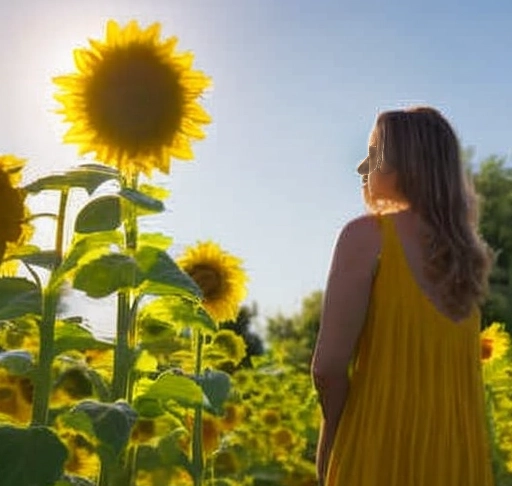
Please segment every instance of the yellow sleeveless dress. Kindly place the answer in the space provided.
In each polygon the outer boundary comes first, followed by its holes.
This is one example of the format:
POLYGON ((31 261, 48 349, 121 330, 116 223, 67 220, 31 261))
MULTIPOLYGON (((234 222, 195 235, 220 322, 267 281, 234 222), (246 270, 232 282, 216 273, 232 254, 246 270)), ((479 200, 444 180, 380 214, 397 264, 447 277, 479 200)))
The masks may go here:
POLYGON ((485 414, 484 393, 480 360, 480 314, 477 308, 466 320, 456 323, 440 313, 418 285, 409 267, 391 215, 379 217, 383 239, 379 267, 375 277, 366 324, 360 338, 353 365, 349 395, 337 430, 326 477, 326 486, 494 486, 485 414))

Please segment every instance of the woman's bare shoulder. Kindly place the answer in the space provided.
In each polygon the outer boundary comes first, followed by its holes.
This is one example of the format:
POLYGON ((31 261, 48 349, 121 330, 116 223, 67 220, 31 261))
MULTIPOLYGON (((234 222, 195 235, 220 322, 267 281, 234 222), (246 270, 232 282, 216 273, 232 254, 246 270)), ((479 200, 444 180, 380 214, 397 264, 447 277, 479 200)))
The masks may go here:
POLYGON ((363 215, 355 218, 346 223, 340 234, 340 240, 344 240, 351 245, 363 247, 369 250, 373 249, 379 251, 381 244, 381 231, 380 227, 379 216, 373 215, 363 215))

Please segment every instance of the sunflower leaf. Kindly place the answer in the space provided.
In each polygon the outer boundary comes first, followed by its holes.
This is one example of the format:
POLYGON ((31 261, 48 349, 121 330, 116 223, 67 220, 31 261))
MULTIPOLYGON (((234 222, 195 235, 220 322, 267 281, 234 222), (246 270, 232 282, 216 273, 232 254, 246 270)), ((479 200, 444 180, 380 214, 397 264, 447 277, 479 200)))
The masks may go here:
POLYGON ((166 252, 154 247, 148 246, 144 246, 139 248, 135 257, 139 266, 144 273, 145 281, 141 286, 140 290, 142 294, 163 295, 186 295, 201 298, 202 294, 201 290, 191 277, 180 269, 180 268, 166 252))
POLYGON ((97 339, 90 330, 80 324, 68 322, 57 326, 55 332, 54 354, 57 355, 70 350, 78 350, 80 351, 94 349, 104 350, 113 348, 114 344, 97 339))
POLYGON ((175 467, 175 465, 179 465, 189 472, 190 475, 193 476, 193 467, 187 455, 185 454, 180 446, 179 441, 180 436, 179 433, 172 433, 163 437, 159 442, 157 447, 158 449, 159 455, 164 465, 168 467, 175 467))
POLYGON ((19 428, 11 426, 1 426, 0 431, 0 476, 2 486, 51 486, 61 477, 67 456, 67 449, 55 434, 48 428, 39 426, 27 428, 19 428))
POLYGON ((94 430, 93 423, 90 417, 86 412, 82 411, 73 410, 59 415, 57 419, 59 423, 59 425, 66 429, 71 429, 76 432, 80 433, 91 439, 96 438, 96 434, 94 430))
POLYGON ((15 253, 12 253, 5 257, 3 261, 18 260, 22 261, 27 264, 41 267, 50 270, 54 269, 58 262, 58 258, 57 253, 53 250, 41 250, 37 245, 26 245, 17 249, 15 253))
POLYGON ((186 376, 181 375, 177 375, 171 372, 164 372, 158 378, 141 397, 141 399, 150 400, 155 400, 161 403, 165 403, 171 400, 184 407, 188 408, 192 408, 203 404, 203 393, 201 387, 192 379, 186 376))
POLYGON ((91 201, 81 209, 75 221, 75 231, 78 233, 92 233, 102 231, 108 231, 117 229, 121 224, 121 207, 119 197, 115 195, 108 195, 99 197, 91 201))
POLYGON ((163 327, 175 326, 178 328, 194 328, 209 332, 215 332, 217 328, 216 324, 203 308, 200 306, 199 301, 174 295, 167 295, 153 300, 144 306, 139 313, 139 323, 143 328, 147 324, 156 325, 154 324, 161 323, 163 327))
POLYGON ((138 190, 145 195, 162 202, 166 200, 170 196, 170 192, 168 189, 158 186, 147 184, 141 184, 138 186, 138 190))
POLYGON ((4 277, 0 279, 0 320, 9 320, 29 314, 33 314, 40 315, 42 302, 40 292, 36 284, 25 278, 11 277, 4 277))
POLYGON ((147 418, 155 418, 163 415, 165 412, 160 404, 159 400, 153 398, 149 398, 143 395, 137 397, 134 401, 134 409, 136 410, 140 417, 147 418))
MULTIPOLYGON (((132 428, 136 421, 137 417, 137 413, 128 403, 120 401, 113 404, 109 404, 101 403, 90 400, 86 400, 81 402, 72 409, 71 413, 85 413, 91 421, 94 432, 96 436, 102 443, 107 448, 102 450, 110 455, 118 456, 128 442, 132 428)), ((100 455, 102 451, 100 448, 100 455)))
POLYGON ((99 164, 85 164, 62 173, 45 176, 35 181, 24 187, 25 190, 31 193, 37 193, 46 190, 68 190, 74 187, 79 187, 85 189, 90 196, 100 185, 105 182, 119 177, 117 171, 99 164))
POLYGON ((76 273, 73 283, 73 287, 78 290, 84 291, 89 297, 96 298, 103 298, 123 288, 137 287, 143 280, 143 276, 134 259, 126 255, 120 254, 109 254, 103 255, 96 259, 79 267, 76 273))
POLYGON ((57 272, 60 278, 84 262, 90 261, 102 255, 110 252, 112 246, 121 246, 123 242, 123 234, 118 231, 103 231, 76 238, 73 243, 57 272))
POLYGON ((228 374, 220 371, 215 371, 207 370, 204 374, 195 376, 194 379, 201 387, 211 406, 212 410, 217 414, 222 414, 224 404, 228 399, 231 387, 230 379, 228 374))
POLYGON ((42 251, 22 256, 18 258, 26 264, 40 267, 49 270, 53 270, 58 264, 59 259, 56 250, 44 250, 42 251))
POLYGON ((120 191, 119 195, 139 208, 152 213, 157 213, 161 212, 165 209, 164 204, 160 200, 143 193, 143 192, 134 189, 128 188, 124 188, 120 191))
POLYGON ((140 247, 146 246, 150 246, 164 251, 168 249, 173 243, 173 238, 167 235, 160 233, 140 233, 138 236, 138 243, 140 247))
POLYGON ((28 352, 24 350, 9 350, 11 351, 0 352, 0 367, 4 368, 8 370, 9 374, 14 375, 23 376, 29 374, 32 368, 33 364, 32 355, 28 352))
POLYGON ((86 376, 90 381, 98 397, 101 402, 107 402, 111 400, 111 392, 109 384, 105 380, 102 375, 92 368, 85 369, 86 376))

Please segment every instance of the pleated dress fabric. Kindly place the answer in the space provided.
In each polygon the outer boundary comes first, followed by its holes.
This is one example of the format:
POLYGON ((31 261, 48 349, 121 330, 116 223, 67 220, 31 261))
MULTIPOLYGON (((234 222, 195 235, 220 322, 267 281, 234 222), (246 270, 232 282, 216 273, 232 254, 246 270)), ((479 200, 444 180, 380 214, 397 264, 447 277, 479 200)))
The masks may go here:
POLYGON ((374 281, 366 323, 359 340, 352 371, 349 395, 338 428, 328 467, 326 486, 494 486, 491 464, 480 356, 480 314, 477 307, 467 319, 456 323, 440 312, 419 286, 407 262, 392 216, 379 217, 383 240, 379 266, 374 281))

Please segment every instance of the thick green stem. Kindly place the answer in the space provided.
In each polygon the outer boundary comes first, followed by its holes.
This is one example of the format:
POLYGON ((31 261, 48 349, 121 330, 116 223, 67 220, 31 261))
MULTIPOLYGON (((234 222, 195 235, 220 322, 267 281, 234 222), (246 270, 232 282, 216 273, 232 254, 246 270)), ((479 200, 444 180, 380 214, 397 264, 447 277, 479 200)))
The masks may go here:
POLYGON ((32 425, 47 425, 48 419, 49 398, 51 393, 52 383, 52 377, 53 347, 57 303, 58 299, 56 295, 52 293, 44 292, 43 297, 43 313, 40 328, 39 362, 36 374, 34 396, 32 419, 32 425))
MULTIPOLYGON (((118 292, 117 309, 116 344, 114 354, 114 370, 112 388, 113 400, 123 399, 132 402, 134 381, 133 358, 136 345, 136 316, 138 301, 131 289, 125 289, 118 292)), ((133 256, 137 248, 138 233, 136 209, 133 204, 127 204, 124 208, 127 212, 123 215, 125 239, 125 250, 127 254, 133 256)), ((133 483, 135 476, 135 449, 129 448, 121 466, 123 472, 122 476, 128 480, 127 485, 133 483)), ((121 186, 133 189, 137 189, 137 177, 128 180, 124 177, 121 181, 121 186)), ((100 486, 107 486, 108 479, 104 476, 100 482, 100 486)))
MULTIPOLYGON (((129 289, 119 291, 118 296, 117 327, 116 332, 116 347, 114 355, 114 371, 112 391, 114 400, 121 399, 130 400, 132 393, 133 381, 132 358, 135 345, 135 330, 133 329, 136 324, 136 320, 135 316, 132 312, 133 306, 133 292, 129 289)), ((136 252, 138 233, 136 208, 131 204, 127 204, 124 217, 125 247, 129 255, 136 252)), ((129 180, 123 179, 121 182, 123 186, 136 189, 138 180, 134 177, 129 180)))
POLYGON ((118 293, 117 306, 117 314, 116 345, 114 355, 114 372, 112 390, 113 400, 126 399, 127 395, 128 381, 128 376, 131 363, 131 350, 129 345, 130 305, 130 295, 128 291, 122 291, 118 293))
MULTIPOLYGON (((42 292, 42 318, 39 331, 39 361, 34 382, 35 386, 32 419, 32 425, 47 425, 48 421, 49 398, 51 393, 52 383, 52 367, 54 351, 54 341, 56 314, 59 295, 57 290, 52 288, 52 275, 51 274, 49 286, 42 292)), ((56 239, 55 243, 56 259, 57 268, 61 263, 63 255, 65 219, 68 196, 68 190, 61 191, 57 224, 56 239)))
MULTIPOLYGON (((204 468, 203 447, 202 426, 202 407, 198 405, 195 409, 193 429, 192 448, 192 468, 194 475, 194 486, 201 486, 202 484, 204 468)), ((195 363, 195 375, 199 376, 202 370, 202 351, 204 340, 204 335, 198 330, 197 335, 195 363)))

